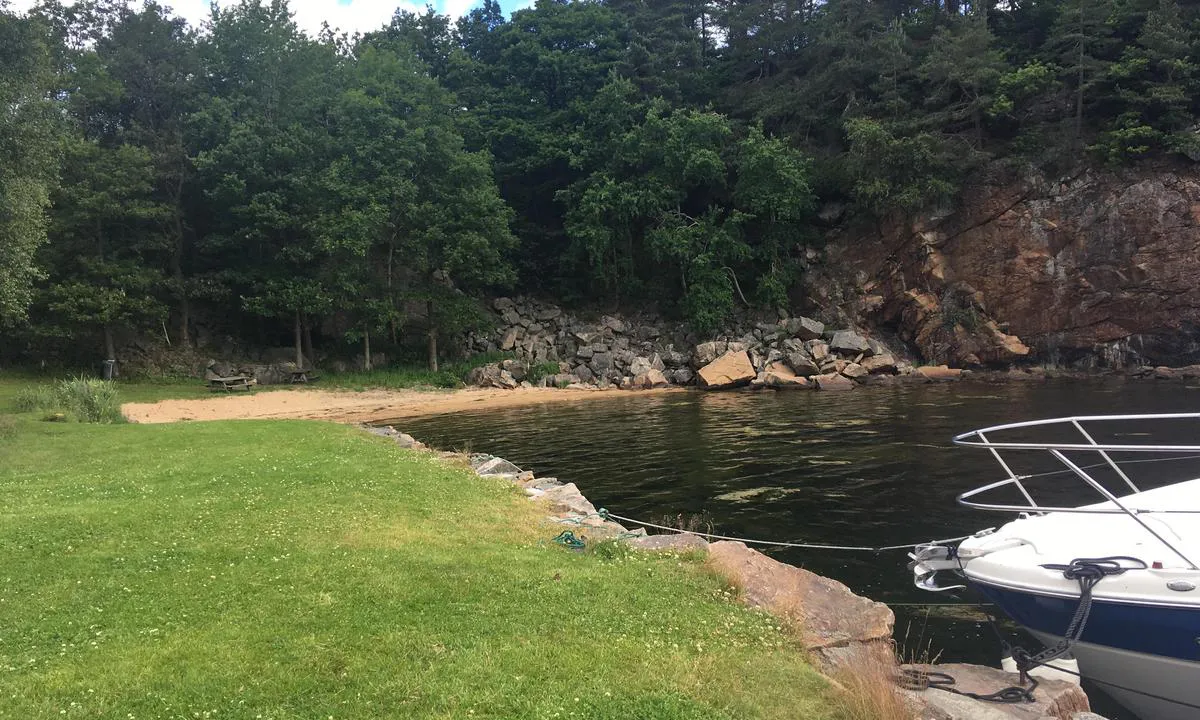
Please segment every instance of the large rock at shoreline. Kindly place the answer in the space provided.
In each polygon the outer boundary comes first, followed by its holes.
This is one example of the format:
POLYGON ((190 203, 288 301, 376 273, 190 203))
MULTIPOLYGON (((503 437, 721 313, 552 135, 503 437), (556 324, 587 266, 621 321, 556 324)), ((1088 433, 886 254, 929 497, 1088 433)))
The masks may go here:
POLYGON ((640 374, 633 378, 632 383, 633 387, 637 389, 651 389, 667 387, 670 383, 662 372, 652 368, 640 374))
POLYGON ((766 387, 782 389, 805 389, 811 386, 809 381, 805 378, 798 375, 786 364, 782 362, 775 362, 765 368, 763 381, 766 387))
MULTIPOLYGON (((941 720, 1043 720, 1047 718, 1070 720, 1090 711, 1090 705, 1087 696, 1079 686, 1062 680, 1039 679, 1039 685, 1033 694, 1035 702, 1008 703, 1004 704, 982 702, 971 698, 939 690, 916 691, 911 694, 934 710, 941 720)), ((989 694, 1007 687, 1019 685, 1019 676, 994 668, 964 664, 946 664, 942 665, 905 665, 905 669, 918 673, 932 671, 946 673, 955 679, 955 689, 978 694, 989 694)))
POLYGON ((697 375, 699 386, 709 389, 719 389, 736 387, 748 384, 756 377, 756 372, 747 352, 741 350, 733 352, 728 352, 701 368, 697 375))
POLYGON ((830 391, 851 390, 855 388, 855 383, 851 380, 837 373, 827 373, 829 374, 818 375, 812 378, 819 390, 830 391))
POLYGON ((916 368, 915 373, 929 382, 949 382, 961 379, 962 374, 962 370, 941 365, 942 366, 925 366, 916 368))
POLYGON ((763 609, 787 621, 798 634, 805 648, 811 650, 848 646, 855 643, 877 643, 890 646, 894 621, 893 612, 885 605, 854 594, 842 583, 772 559, 740 542, 720 541, 709 545, 709 564, 716 572, 741 589, 743 601, 749 606, 763 609))

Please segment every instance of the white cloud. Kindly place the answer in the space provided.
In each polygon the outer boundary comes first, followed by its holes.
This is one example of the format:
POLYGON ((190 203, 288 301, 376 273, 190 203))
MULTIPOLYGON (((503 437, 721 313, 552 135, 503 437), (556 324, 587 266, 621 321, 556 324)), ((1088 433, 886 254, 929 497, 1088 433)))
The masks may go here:
MULTIPOLYGON (((291 0, 290 5, 298 25, 310 34, 315 34, 321 27, 323 21, 327 21, 331 27, 348 32, 364 32, 377 29, 387 24, 398 8, 420 14, 424 9, 426 0, 353 0, 344 4, 336 0, 291 0)), ((165 0, 163 4, 172 7, 175 13, 184 18, 196 28, 209 18, 209 0, 165 0)), ((456 18, 464 14, 477 4, 479 0, 443 0, 433 3, 435 8, 456 18)), ((23 13, 34 4, 36 0, 14 0, 9 8, 23 13)), ((223 7, 233 4, 237 0, 219 0, 219 5, 223 7)))

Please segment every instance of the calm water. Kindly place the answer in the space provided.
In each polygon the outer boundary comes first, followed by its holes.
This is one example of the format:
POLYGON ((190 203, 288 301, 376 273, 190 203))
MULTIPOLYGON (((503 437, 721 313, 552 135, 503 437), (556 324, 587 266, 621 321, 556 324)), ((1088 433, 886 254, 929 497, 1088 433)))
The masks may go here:
MULTIPOLYGON (((960 432, 998 423, 1077 414, 1200 411, 1200 391, 1172 383, 1105 381, 1059 381, 1002 385, 962 384, 865 389, 847 393, 694 393, 660 396, 616 395, 610 399, 459 414, 396 422, 397 426, 433 446, 498 454, 540 475, 575 482, 594 504, 622 515, 659 522, 666 518, 701 516, 713 532, 736 536, 799 542, 880 546, 961 535, 1004 522, 1005 516, 966 510, 955 504, 957 493, 1002 476, 986 452, 953 447, 948 439, 960 432)), ((903 552, 872 553, 772 550, 770 555, 842 581, 860 594, 892 604, 897 613, 897 639, 910 656, 940 653, 944 660, 995 664, 1000 652, 991 630, 960 608, 912 607, 905 603, 975 601, 973 597, 932 596, 912 587, 903 552)), ((1064 478, 1055 500, 1089 499, 1064 478)))

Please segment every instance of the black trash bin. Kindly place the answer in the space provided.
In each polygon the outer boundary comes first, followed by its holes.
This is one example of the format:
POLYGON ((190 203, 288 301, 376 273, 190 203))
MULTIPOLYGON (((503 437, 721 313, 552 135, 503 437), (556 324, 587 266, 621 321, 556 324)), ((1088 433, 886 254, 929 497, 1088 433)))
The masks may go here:
POLYGON ((105 380, 111 380, 115 379, 117 375, 116 360, 114 359, 108 359, 103 362, 102 371, 102 378, 105 380))

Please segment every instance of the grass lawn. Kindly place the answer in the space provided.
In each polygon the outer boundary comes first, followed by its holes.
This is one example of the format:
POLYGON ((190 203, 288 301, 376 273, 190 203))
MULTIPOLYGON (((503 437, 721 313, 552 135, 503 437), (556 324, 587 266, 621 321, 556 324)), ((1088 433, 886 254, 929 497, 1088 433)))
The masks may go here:
POLYGON ((0 438, 0 718, 314 718, 812 718, 843 718, 831 692, 770 618, 730 602, 730 592, 694 561, 610 552, 572 552, 555 545, 539 511, 512 487, 344 426, 304 421, 245 421, 146 426, 47 423, 11 414, 0 438))

